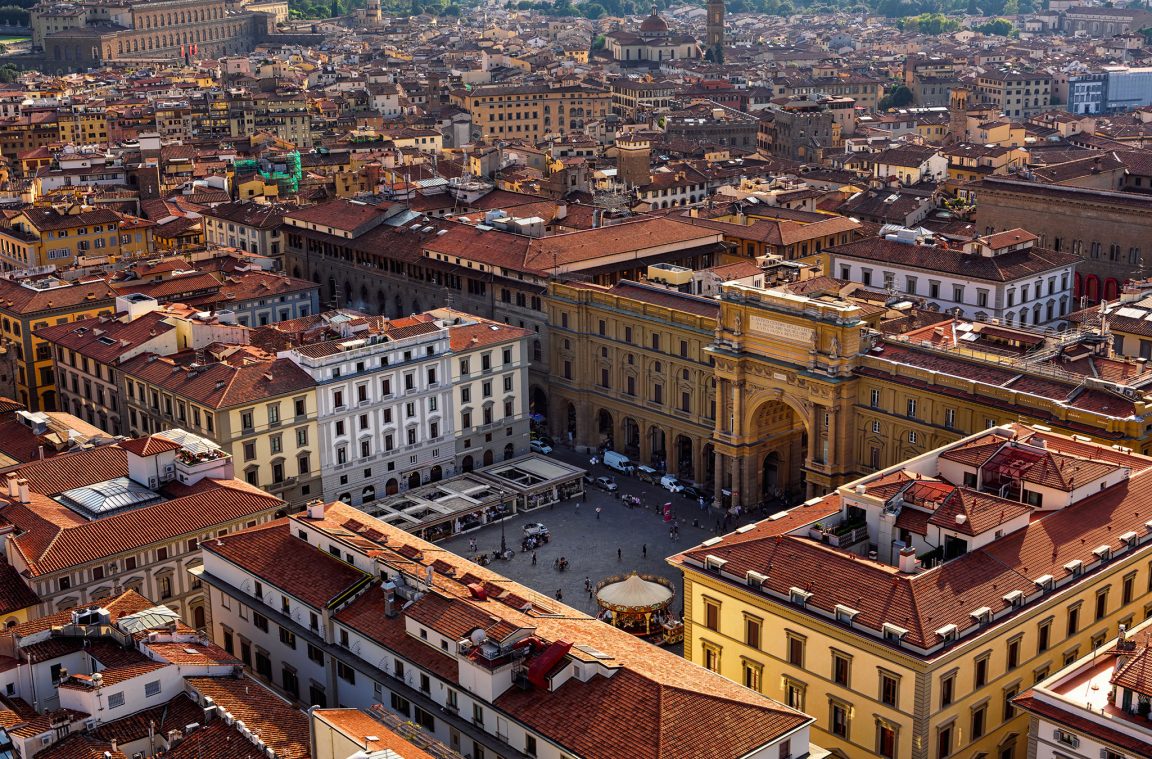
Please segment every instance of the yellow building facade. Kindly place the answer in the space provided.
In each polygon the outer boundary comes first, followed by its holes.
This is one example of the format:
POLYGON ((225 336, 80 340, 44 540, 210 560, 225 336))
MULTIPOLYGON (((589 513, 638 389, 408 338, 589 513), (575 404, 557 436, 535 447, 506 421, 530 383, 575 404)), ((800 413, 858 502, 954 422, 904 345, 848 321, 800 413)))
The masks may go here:
POLYGON ((652 285, 623 282, 611 287, 579 283, 550 283, 549 320, 552 327, 551 352, 551 409, 559 412, 561 425, 552 427, 579 445, 598 446, 602 444, 629 456, 635 463, 663 467, 688 481, 710 482, 716 457, 710 440, 715 423, 716 385, 707 348, 714 336, 719 310, 715 302, 652 285))
MULTIPOLYGON (((819 542, 820 527, 840 518, 850 498, 866 499, 877 479, 890 479, 897 468, 841 487, 838 492, 777 515, 749 530, 709 541, 668 560, 684 573, 685 657, 815 717, 813 741, 842 758, 925 759, 967 757, 1027 758, 1028 718, 1010 704, 1016 695, 1115 636, 1118 628, 1152 617, 1152 546, 1113 520, 1115 536, 1098 538, 1109 520, 1070 526, 1076 514, 1051 515, 1029 526, 1026 515, 1017 532, 988 539, 1015 541, 995 555, 1015 558, 1015 545, 1031 547, 1056 539, 1040 533, 1054 516, 1073 539, 1041 557, 1031 549, 1017 558, 1028 567, 979 566, 988 559, 968 556, 912 573, 819 542), (922 632, 929 642, 910 641, 922 632)), ((1091 446, 1043 432, 1047 446, 1092 458, 1091 446)), ((1120 480, 1110 502, 1140 508, 1148 503, 1129 494, 1134 486, 1120 480)), ((1120 464, 1145 477, 1152 460, 1124 455, 1120 464)), ((1115 462, 1115 450, 1102 446, 1101 459, 1115 462)), ((923 457, 906 465, 923 472, 923 457)))
POLYGON ((287 359, 252 363, 238 368, 220 363, 204 366, 199 377, 184 368, 177 370, 174 359, 143 354, 121 365, 122 402, 127 408, 125 431, 132 436, 147 435, 177 426, 212 440, 232 456, 236 477, 258 487, 291 504, 300 505, 321 493, 316 388, 310 377, 287 359))
POLYGON ((611 91, 575 85, 554 87, 544 86, 510 86, 500 85, 475 87, 469 90, 456 91, 452 95, 452 102, 471 113, 473 132, 483 139, 498 139, 521 138, 527 140, 539 140, 550 134, 566 134, 570 132, 580 132, 587 123, 605 117, 611 110, 612 98, 611 91))

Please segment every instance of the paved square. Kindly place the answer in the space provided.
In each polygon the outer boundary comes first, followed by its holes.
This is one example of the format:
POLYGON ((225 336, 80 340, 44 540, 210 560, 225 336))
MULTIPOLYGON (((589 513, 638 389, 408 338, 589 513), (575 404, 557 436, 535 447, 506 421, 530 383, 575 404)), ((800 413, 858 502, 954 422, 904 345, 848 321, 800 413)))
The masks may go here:
MULTIPOLYGON (((598 607, 584 589, 585 576, 595 584, 607 576, 636 571, 663 576, 671 582, 677 593, 669 609, 678 617, 683 613, 681 573, 664 562, 667 556, 697 544, 716 534, 717 510, 700 511, 696 502, 625 475, 614 477, 622 492, 639 497, 646 508, 627 508, 616 496, 588 485, 587 502, 570 501, 516 515, 504 521, 506 545, 516 553, 510 561, 495 561, 489 568, 551 597, 561 589, 563 602, 586 613, 596 614, 598 607), (539 521, 550 529, 551 541, 537 549, 537 563, 533 567, 530 553, 521 553, 522 525, 539 521), (679 540, 671 539, 659 507, 668 502, 673 503, 673 515, 679 522, 679 540), (553 563, 562 557, 569 561, 569 570, 558 572, 553 563), (694 519, 703 522, 700 527, 693 526, 694 519), (596 508, 602 509, 597 519, 596 508)), ((492 523, 480 529, 442 541, 440 546, 471 559, 469 540, 476 539, 478 551, 490 554, 501 546, 501 525, 492 523)), ((583 468, 589 468, 587 457, 566 450, 557 452, 556 457, 583 468)), ((612 473, 600 464, 590 473, 596 476, 612 473)), ((728 529, 734 529, 740 523, 731 523, 728 529)))

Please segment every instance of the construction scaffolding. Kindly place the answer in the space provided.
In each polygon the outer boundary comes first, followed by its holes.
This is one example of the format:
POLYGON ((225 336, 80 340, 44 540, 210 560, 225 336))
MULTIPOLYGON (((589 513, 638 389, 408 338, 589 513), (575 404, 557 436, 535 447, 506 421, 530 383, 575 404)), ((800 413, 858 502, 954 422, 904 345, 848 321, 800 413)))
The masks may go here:
POLYGON ((281 194, 295 194, 298 190, 302 176, 302 167, 299 150, 271 158, 247 159, 241 159, 234 162, 235 174, 237 178, 251 174, 256 174, 262 177, 266 183, 273 183, 277 185, 281 194))

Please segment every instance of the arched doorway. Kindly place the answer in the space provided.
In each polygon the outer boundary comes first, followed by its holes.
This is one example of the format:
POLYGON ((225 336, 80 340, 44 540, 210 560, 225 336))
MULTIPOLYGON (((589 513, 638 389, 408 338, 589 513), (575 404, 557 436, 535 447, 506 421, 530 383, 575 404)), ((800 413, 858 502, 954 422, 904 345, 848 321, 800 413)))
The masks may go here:
POLYGON ((749 424, 749 439, 755 442, 745 463, 747 494, 740 494, 740 502, 746 506, 780 497, 792 499, 804 495, 804 466, 807 456, 808 436, 804 421, 791 406, 779 399, 763 403, 754 413, 749 424))
POLYGON ((640 428, 634 419, 629 417, 624 419, 623 423, 624 453, 630 456, 638 456, 640 451, 640 428))
POLYGON ((492 465, 494 459, 493 452, 489 449, 484 452, 483 459, 483 466, 487 467, 488 466, 492 465))
POLYGON ((399 488, 398 480, 395 478, 390 478, 387 482, 385 487, 385 491, 387 495, 393 495, 397 493, 399 488))
POLYGON ((514 457, 515 453, 515 449, 513 444, 510 443, 505 446, 504 451, 503 457, 505 461, 509 460, 514 457))
POLYGON ((431 468, 430 473, 429 482, 436 482, 441 480, 443 476, 443 471, 441 465, 436 465, 431 468))
POLYGON ((474 459, 470 454, 464 457, 461 463, 462 471, 465 472, 469 472, 473 471, 474 467, 474 459))
POLYGON ((198 605, 192 610, 193 618, 193 627, 197 629, 203 629, 207 626, 206 613, 206 608, 202 605, 198 605))
POLYGON ((764 458, 762 467, 761 490, 762 495, 766 497, 770 497, 779 484, 779 479, 780 457, 779 451, 772 451, 764 458))
POLYGON ((548 402, 546 393, 544 389, 536 384, 530 387, 529 396, 529 412, 531 416, 539 415, 546 420, 548 415, 548 402))
POLYGON ((374 484, 363 487, 361 497, 362 503, 368 503, 375 500, 376 497, 374 484))
POLYGON ((597 415, 598 432, 600 436, 600 442, 604 444, 610 449, 614 450, 613 427, 613 420, 611 414, 602 408, 597 415))
POLYGON ((648 436, 649 452, 649 459, 651 464, 658 469, 665 469, 667 465, 666 437, 663 429, 654 425, 650 427, 648 436))
POLYGON ((693 481, 695 478, 692 440, 685 435, 681 435, 676 438, 674 449, 676 469, 676 473, 681 480, 693 481))
POLYGON ((408 488, 410 489, 418 487, 421 483, 421 480, 419 472, 413 472, 408 479, 408 488))

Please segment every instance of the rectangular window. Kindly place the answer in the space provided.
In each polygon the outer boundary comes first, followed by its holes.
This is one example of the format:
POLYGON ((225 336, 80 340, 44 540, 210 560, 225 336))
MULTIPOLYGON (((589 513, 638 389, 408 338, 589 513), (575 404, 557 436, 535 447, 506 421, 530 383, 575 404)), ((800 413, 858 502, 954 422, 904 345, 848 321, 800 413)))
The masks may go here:
POLYGON ((916 399, 907 399, 907 417, 915 417, 917 409, 917 403, 916 399))
POLYGON ((1104 618, 1107 614, 1107 606, 1108 588, 1104 588, 1097 592, 1095 600, 1095 619, 1098 621, 1104 618))
POLYGON ((705 628, 712 630, 718 630, 718 624, 720 607, 718 603, 705 600, 705 628))
POLYGON ((849 728, 848 707, 840 702, 832 701, 830 707, 830 716, 831 732, 836 736, 847 739, 849 736, 849 728))
POLYGON ((975 662, 974 671, 974 679, 975 687, 983 687, 987 682, 989 667, 990 654, 982 654, 975 662))
POLYGON ((1051 629, 1051 619, 1047 619, 1038 625, 1037 640, 1037 652, 1041 653, 1045 651, 1050 647, 1051 629))
POLYGON ((789 632, 787 639, 788 643, 788 660, 789 664, 802 668, 804 665, 805 639, 789 632))
POLYGON ((108 695, 108 708, 113 709, 124 706, 125 702, 125 695, 123 691, 114 693, 108 695))
POLYGON ((348 665, 342 661, 337 661, 337 676, 353 685, 355 682, 355 671, 348 665))
POLYGON ((152 681, 145 683, 145 697, 153 697, 157 695, 161 692, 161 683, 158 681, 152 681))
POLYGON ((1007 648, 1006 664, 1008 671, 1019 666, 1020 657, 1021 639, 1018 637, 1009 641, 1007 648))
POLYGON ((1079 630, 1079 616, 1080 606, 1078 604, 1068 609, 1067 613, 1066 632, 1066 637, 1071 637, 1079 630))
POLYGON ((845 687, 849 686, 851 662, 850 657, 833 651, 832 658, 832 675, 833 681, 837 684, 845 687))
POLYGON ((951 724, 942 728, 938 731, 937 748, 937 759, 946 759, 952 755, 952 740, 953 730, 951 724))
POLYGON ((940 686, 940 704, 942 708, 952 704, 955 696, 955 673, 950 673, 941 677, 940 686))
POLYGON ((895 676, 882 672, 880 675, 880 699, 883 704, 895 707, 898 706, 899 681, 895 676))
POLYGON ((745 644, 750 647, 759 649, 761 644, 761 619, 753 617, 745 617, 745 644))

